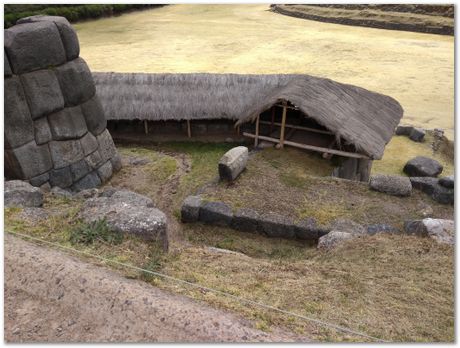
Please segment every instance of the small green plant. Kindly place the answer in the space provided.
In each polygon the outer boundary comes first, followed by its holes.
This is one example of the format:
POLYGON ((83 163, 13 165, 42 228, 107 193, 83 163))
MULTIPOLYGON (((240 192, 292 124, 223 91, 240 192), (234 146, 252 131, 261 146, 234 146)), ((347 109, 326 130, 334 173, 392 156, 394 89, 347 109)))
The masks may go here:
POLYGON ((158 249, 154 248, 155 249, 152 249, 149 255, 149 260, 141 267, 146 271, 141 271, 141 276, 140 274, 141 279, 148 282, 152 281, 157 277, 153 274, 149 272, 155 272, 161 270, 164 260, 163 254, 158 249))
POLYGON ((76 225, 71 231, 69 240, 72 245, 79 244, 89 245, 94 243, 96 241, 100 241, 105 242, 111 244, 120 244, 123 240, 123 235, 114 231, 110 229, 105 218, 99 220, 88 223, 81 223, 76 225))

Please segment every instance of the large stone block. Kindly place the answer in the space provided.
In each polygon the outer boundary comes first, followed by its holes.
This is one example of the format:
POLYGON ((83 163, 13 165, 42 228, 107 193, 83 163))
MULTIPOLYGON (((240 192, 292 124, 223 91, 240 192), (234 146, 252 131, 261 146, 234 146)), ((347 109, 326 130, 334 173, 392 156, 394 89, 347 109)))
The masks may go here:
POLYGON ((13 180, 11 181, 6 181, 4 187, 4 200, 5 206, 28 207, 38 207, 42 206, 43 202, 43 194, 39 188, 31 186, 29 183, 23 181, 17 180, 13 180))
POLYGON ((85 134, 87 133, 87 129, 86 125, 80 106, 74 107, 69 107, 48 116, 48 119, 53 137, 54 140, 64 140, 81 138, 85 134))
POLYGON ((85 160, 86 159, 83 159, 79 161, 74 163, 70 166, 72 176, 72 180, 75 182, 79 180, 88 174, 92 170, 85 160))
POLYGON ((17 24, 37 22, 47 21, 54 22, 58 29, 63 45, 65 49, 66 55, 68 61, 72 60, 78 57, 80 51, 78 38, 76 33, 66 18, 57 16, 38 15, 18 19, 17 24))
POLYGON ((50 173, 50 178, 49 183, 50 181, 51 186, 57 186, 62 188, 66 188, 71 186, 73 181, 72 180, 72 175, 71 168, 72 167, 68 166, 63 168, 57 169, 53 169, 50 173))
POLYGON ((93 171, 72 185, 72 190, 78 192, 88 189, 100 186, 102 183, 96 171, 93 171))
POLYGON ((412 191, 412 187, 411 182, 409 178, 404 176, 388 175, 375 175, 370 178, 369 187, 373 190, 391 195, 398 196, 410 196, 412 191))
POLYGON ((85 61, 80 57, 57 68, 56 73, 64 98, 66 106, 75 106, 87 101, 95 95, 95 87, 92 75, 85 61))
POLYGON ((199 220, 205 223, 220 226, 230 226, 233 216, 232 209, 226 204, 222 202, 207 202, 202 205, 199 212, 199 220))
POLYGON ((80 140, 83 151, 85 155, 86 156, 92 153, 98 149, 98 143, 96 138, 92 133, 88 132, 80 139, 80 140))
POLYGON ((238 176, 246 167, 247 162, 248 158, 248 148, 243 146, 240 146, 233 148, 224 154, 220 160, 218 165, 219 173, 221 180, 226 180, 231 181, 235 180, 238 176))
POLYGON ((200 196, 188 196, 184 201, 181 208, 181 221, 185 223, 194 222, 198 221, 200 208, 203 202, 200 196))
POLYGON ((45 184, 49 181, 49 172, 47 172, 45 173, 32 178, 29 180, 30 184, 34 186, 39 187, 45 184))
POLYGON ((20 74, 63 64, 66 60, 66 54, 57 26, 51 22, 39 22, 35 23, 29 23, 16 25, 4 31, 4 46, 6 50, 12 70, 16 74, 20 74))
POLYGON ((270 237, 281 238, 293 238, 295 235, 295 226, 293 222, 288 218, 284 216, 274 213, 266 213, 261 216, 260 225, 261 229, 266 235, 270 237))
POLYGON ((119 172, 117 171, 121 170, 122 166, 121 156, 118 154, 111 158, 113 173, 119 172))
POLYGON ((97 169, 98 174, 100 178, 103 183, 107 182, 111 177, 112 175, 112 164, 110 160, 109 160, 102 165, 102 166, 97 169))
POLYGON ((49 150, 47 145, 37 145, 33 139, 32 141, 20 147, 10 150, 5 150, 5 172, 8 177, 12 178, 29 179, 49 171, 53 166, 49 150))
POLYGON ((10 66, 8 58, 4 49, 4 76, 11 76, 12 74, 11 66, 10 66))
POLYGON ((99 151, 103 161, 105 162, 105 161, 109 160, 117 155, 117 151, 112 138, 107 128, 104 132, 97 136, 97 140, 99 145, 99 151))
POLYGON ((52 136, 48 121, 46 117, 42 117, 42 118, 35 120, 34 124, 35 140, 38 145, 44 144, 47 143, 52 140, 52 136))
POLYGON ((322 227, 318 225, 316 219, 309 217, 311 218, 306 218, 299 221, 295 226, 295 232, 296 238, 304 240, 315 240, 327 234, 330 231, 326 228, 322 227))
POLYGON ((5 148, 12 148, 24 145, 34 139, 34 130, 33 123, 22 86, 19 77, 12 77, 4 80, 4 110, 5 114, 4 117, 5 127, 4 131, 5 139, 5 148))
POLYGON ((82 111, 86 121, 87 126, 89 131, 95 135, 99 135, 106 129, 107 123, 103 109, 100 101, 97 95, 81 105, 82 111))
POLYGON ((99 166, 102 162, 102 158, 98 150, 85 157, 85 159, 87 163, 93 170, 98 168, 99 166))
POLYGON ((84 157, 84 153, 79 140, 70 140, 66 141, 52 141, 49 143, 52 159, 54 163, 54 168, 59 169, 70 165, 78 161, 84 157))
POLYGON ((259 224, 260 216, 258 212, 252 209, 246 208, 242 208, 237 210, 233 217, 232 223, 231 227, 236 230, 247 232, 257 232, 260 228, 259 224))
POLYGON ((443 171, 443 166, 437 161, 433 159, 423 156, 417 156, 407 162, 403 169, 403 170, 408 176, 415 177, 436 177, 443 171))
POLYGON ((39 118, 48 114, 64 108, 64 101, 57 78, 53 71, 49 69, 37 71, 21 75, 21 80, 33 120, 39 118))

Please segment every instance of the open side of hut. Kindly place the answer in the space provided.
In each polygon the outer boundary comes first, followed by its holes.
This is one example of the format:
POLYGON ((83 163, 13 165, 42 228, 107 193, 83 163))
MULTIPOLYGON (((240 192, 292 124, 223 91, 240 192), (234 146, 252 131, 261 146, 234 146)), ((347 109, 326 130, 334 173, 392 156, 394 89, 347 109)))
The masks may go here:
POLYGON ((177 130, 187 131, 189 138, 193 133, 193 124, 202 121, 222 120, 232 123, 238 130, 241 125, 244 136, 254 139, 255 146, 262 140, 275 143, 277 147, 292 146, 306 150, 320 152, 324 158, 332 159, 338 163, 333 175, 347 179, 368 181, 372 160, 381 159, 386 145, 390 140, 403 114, 403 110, 399 103, 391 97, 366 90, 362 88, 308 75, 250 75, 228 74, 154 74, 132 73, 93 73, 96 87, 108 120, 120 122, 138 120, 144 123, 144 131, 148 132, 152 123, 154 128, 161 122, 182 122, 183 126, 178 126, 177 130))

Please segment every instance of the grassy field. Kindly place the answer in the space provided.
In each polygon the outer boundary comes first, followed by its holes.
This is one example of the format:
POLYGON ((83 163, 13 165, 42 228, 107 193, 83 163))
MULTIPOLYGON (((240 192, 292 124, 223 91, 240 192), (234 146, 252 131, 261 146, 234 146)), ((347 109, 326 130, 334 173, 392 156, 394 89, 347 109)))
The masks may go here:
POLYGON ((340 82, 349 83, 389 95, 397 99, 405 109, 404 123, 430 128, 440 127, 446 129, 448 137, 453 138, 454 116, 454 38, 446 36, 338 25, 294 18, 270 12, 268 5, 174 5, 151 10, 127 14, 114 18, 107 18, 75 24, 81 44, 81 55, 94 71, 141 72, 210 72, 259 73, 304 73, 331 78, 340 82))
MULTIPOLYGON (((232 145, 226 144, 168 143, 160 146, 140 147, 119 147, 126 167, 109 182, 114 186, 127 188, 148 195, 157 203, 163 199, 164 188, 169 186, 185 161, 190 166, 182 174, 168 206, 162 208, 180 227, 180 244, 175 244, 170 253, 163 253, 161 246, 126 236, 121 244, 113 245, 101 240, 89 245, 77 244, 72 247, 114 260, 165 273, 188 281, 228 292, 232 294, 361 331, 385 340, 396 341, 454 341, 454 302, 453 284, 454 251, 452 247, 439 245, 430 239, 396 235, 380 235, 363 237, 329 252, 320 252, 312 245, 296 241, 266 238, 260 235, 236 232, 230 229, 193 224, 186 225, 178 223, 177 209, 186 195, 195 193, 198 188, 208 183, 206 192, 218 195, 226 192, 229 196, 238 191, 243 199, 240 204, 248 203, 250 199, 241 193, 259 188, 253 184, 263 185, 267 179, 278 196, 258 193, 269 200, 271 205, 284 205, 288 193, 292 202, 302 205, 307 204, 300 196, 308 197, 314 187, 318 184, 317 197, 311 202, 318 208, 329 206, 328 197, 321 194, 321 183, 325 178, 313 178, 308 175, 325 175, 329 169, 327 164, 292 148, 284 151, 264 150, 251 157, 248 169, 234 187, 227 188, 213 181, 217 174, 216 160, 232 145), (134 166, 126 164, 134 157, 150 159, 149 163, 134 166), (237 252, 232 254, 219 252, 209 247, 228 249, 237 252), (257 169, 262 169, 266 175, 259 175, 257 169)), ((123 272, 128 277, 139 278, 165 289, 205 301, 219 307, 234 310, 255 321, 259 329, 270 330, 271 325, 281 326, 319 341, 363 341, 361 337, 350 335, 277 313, 244 304, 207 292, 181 286, 143 272, 129 271, 107 263, 123 272)), ((77 215, 83 201, 54 198, 47 195, 44 206, 52 216, 37 223, 24 219, 20 209, 8 208, 5 213, 5 230, 25 233, 71 247, 70 235, 81 224, 77 215)), ((361 187, 353 192, 376 207, 380 204, 396 205, 395 214, 402 214, 400 210, 416 214, 418 202, 431 205, 436 214, 453 215, 453 208, 438 205, 427 197, 415 194, 415 198, 390 198, 383 194, 371 192, 358 184, 350 183, 361 187)), ((324 212, 319 218, 343 216, 363 221, 362 209, 348 209, 350 187, 343 191, 338 186, 333 193, 344 203, 335 205, 338 209, 317 209, 324 212)))

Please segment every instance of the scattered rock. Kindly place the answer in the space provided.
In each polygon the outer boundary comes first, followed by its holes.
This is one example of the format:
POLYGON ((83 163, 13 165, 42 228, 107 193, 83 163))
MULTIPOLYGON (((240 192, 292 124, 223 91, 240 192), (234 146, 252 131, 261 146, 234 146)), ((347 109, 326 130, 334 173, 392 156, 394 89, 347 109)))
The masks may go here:
POLYGON ((355 238, 355 235, 351 233, 338 231, 332 231, 327 234, 319 238, 318 245, 318 249, 327 250, 333 249, 334 248, 345 241, 355 238))
POLYGON ((385 193, 396 196, 409 196, 412 191, 412 186, 409 177, 390 175, 374 175, 370 179, 369 185, 371 189, 376 191, 385 193))
POLYGON ((454 179, 455 181, 454 175, 449 176, 445 177, 439 179, 439 184, 444 187, 449 188, 454 188, 454 179))
POLYGON ((199 220, 205 223, 211 224, 219 226, 228 226, 231 224, 233 216, 232 209, 226 204, 222 202, 207 202, 202 205, 200 209, 199 216, 199 220))
POLYGON ((437 161, 433 159, 427 157, 421 156, 417 156, 407 162, 403 169, 403 170, 408 176, 415 177, 436 177, 443 171, 443 166, 437 161))
POLYGON ((425 135, 425 130, 420 128, 416 128, 414 127, 411 131, 409 135, 409 138, 414 141, 417 142, 423 142, 425 135))
POLYGON ((74 195, 75 198, 79 198, 86 199, 98 196, 99 192, 100 191, 96 188, 92 188, 90 189, 86 189, 79 192, 74 195))
POLYGON ((6 181, 4 185, 4 205, 7 207, 17 206, 18 207, 41 207, 43 203, 43 194, 39 188, 35 187, 24 181, 18 180, 13 180, 9 181, 6 181))
POLYGON ((142 196, 130 191, 117 191, 109 197, 97 197, 88 199, 85 203, 81 211, 81 216, 85 222, 90 222, 99 220, 103 218, 107 219, 107 224, 115 231, 139 236, 149 240, 166 238, 166 226, 167 222, 165 214, 156 208, 149 207, 146 203, 151 201, 148 197, 142 196))
POLYGON ((332 222, 330 230, 345 232, 352 234, 361 235, 367 234, 367 230, 364 226, 353 221, 348 219, 337 219, 332 222))
POLYGON ((307 218, 302 220, 295 225, 295 234, 296 238, 304 240, 316 240, 330 232, 325 228, 323 228, 317 225, 317 221, 313 218, 307 218))
POLYGON ((223 155, 218 164, 219 174, 221 180, 226 180, 231 181, 235 180, 238 176, 246 167, 247 162, 248 158, 248 148, 243 146, 239 146, 234 148, 233 148, 223 155))
POLYGON ((425 237, 429 237, 435 240, 439 243, 454 245, 454 234, 455 230, 454 221, 452 220, 426 218, 422 220, 406 221, 404 227, 406 233, 425 237))
POLYGON ((294 238, 295 234, 295 225, 293 221, 282 215, 277 214, 269 212, 262 215, 260 222, 261 231, 270 237, 279 238, 294 238))
POLYGON ((400 233, 399 229, 391 225, 387 224, 373 224, 367 226, 367 234, 372 235, 374 235, 380 233, 392 233, 392 234, 396 233, 400 233))
POLYGON ((188 196, 184 201, 181 208, 181 221, 185 223, 196 222, 199 218, 200 208, 203 202, 200 196, 188 196))
POLYGON ((422 191, 431 196, 431 198, 438 202, 442 204, 454 204, 454 194, 455 192, 453 188, 450 189, 440 185, 438 179, 430 177, 412 177, 410 178, 413 188, 418 189, 422 191))
POLYGON ((39 222, 45 220, 49 218, 49 215, 46 209, 38 207, 27 207, 25 208, 24 208, 18 213, 17 217, 21 219, 22 220, 29 222, 39 222))
POLYGON ((72 198, 72 193, 69 191, 61 188, 57 186, 55 186, 50 190, 51 194, 55 196, 68 198, 72 198))
POLYGON ((233 217, 233 219, 231 227, 236 230, 246 232, 256 232, 262 228, 259 225, 260 218, 260 214, 252 209, 246 208, 242 208, 237 210, 233 217))
POLYGON ((140 166, 145 165, 151 162, 150 161, 150 160, 146 158, 138 157, 129 157, 128 160, 128 164, 134 166, 140 166))

